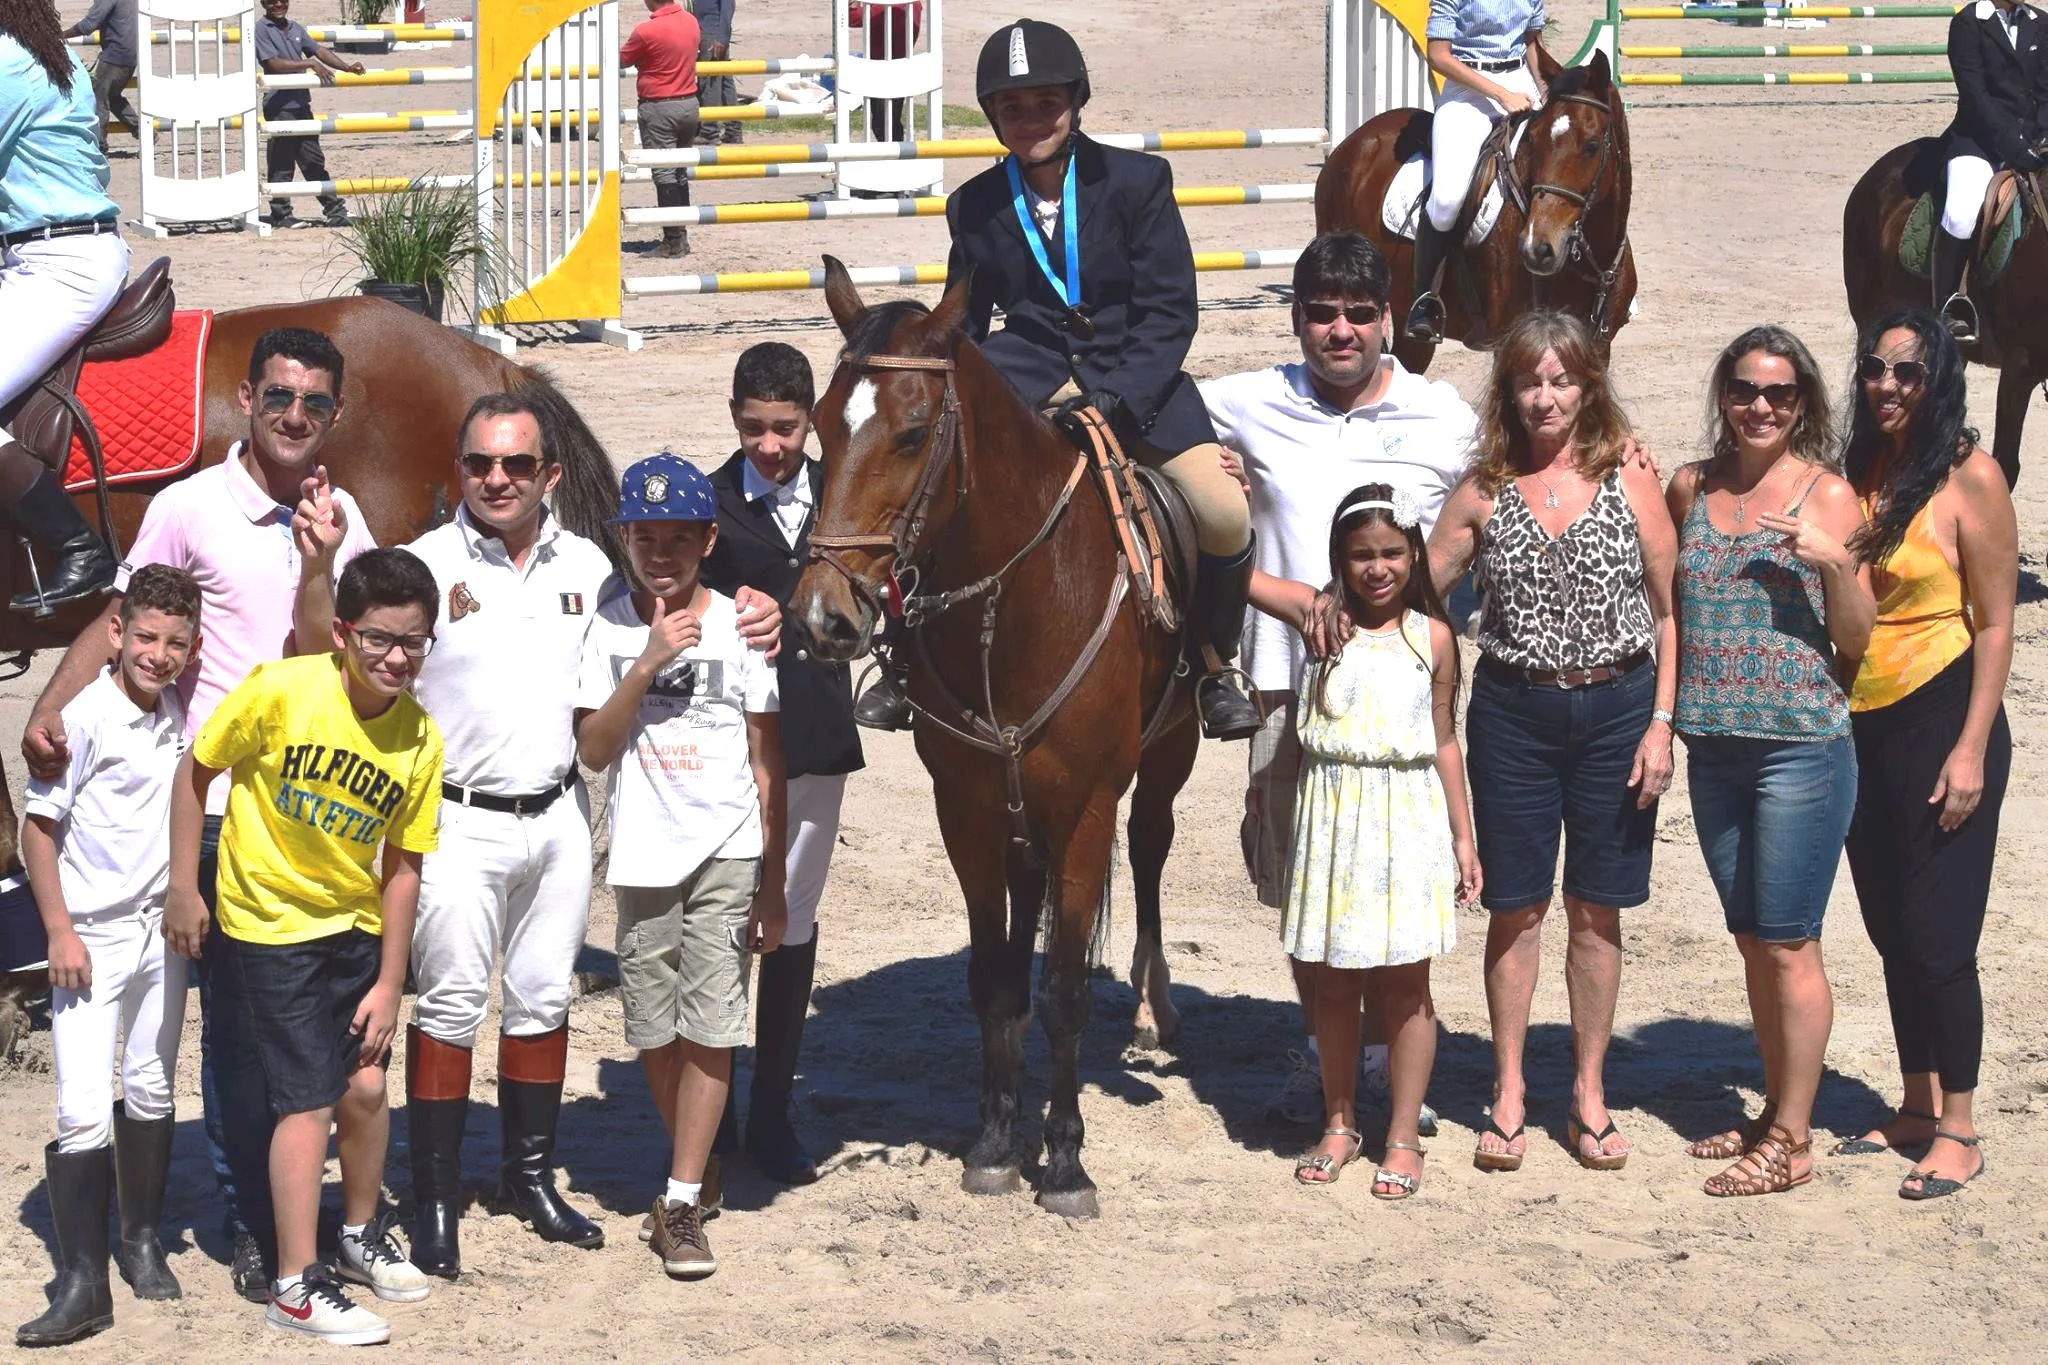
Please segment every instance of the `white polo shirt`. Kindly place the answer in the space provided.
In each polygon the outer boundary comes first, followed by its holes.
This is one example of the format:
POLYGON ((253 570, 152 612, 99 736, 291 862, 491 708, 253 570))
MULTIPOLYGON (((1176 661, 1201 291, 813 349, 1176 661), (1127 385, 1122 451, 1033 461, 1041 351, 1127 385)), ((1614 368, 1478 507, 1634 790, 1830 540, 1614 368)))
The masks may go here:
POLYGON ((584 644, 612 565, 598 545, 561 527, 552 512, 544 512, 540 534, 522 569, 512 563, 501 540, 478 533, 464 505, 452 520, 408 546, 433 572, 441 598, 434 648, 424 662, 413 690, 443 734, 446 781, 480 792, 509 798, 536 795, 560 783, 575 762, 573 719, 584 644))
MULTIPOLYGON (((243 681, 256 665, 285 657, 293 648, 300 559, 289 525, 293 509, 275 502, 242 463, 243 444, 237 441, 224 461, 171 485, 149 502, 138 536, 116 574, 114 590, 125 593, 133 570, 157 562, 191 572, 202 593, 201 648, 177 684, 189 726, 195 734, 224 696, 243 681)), ((376 544, 357 504, 344 490, 334 490, 348 528, 336 558, 335 573, 376 544)), ((231 783, 216 780, 209 793, 207 812, 223 814, 231 783)))
MULTIPOLYGON (((1425 538, 1446 498, 1468 467, 1477 417, 1451 384, 1414 374, 1389 354, 1380 361, 1392 374, 1383 399, 1344 412, 1315 393, 1306 364, 1295 363, 1215 378, 1198 386, 1222 443, 1239 453, 1252 486, 1250 508, 1257 539, 1256 567, 1267 574, 1320 586, 1329 581, 1328 530, 1341 498, 1359 485, 1378 482, 1406 491, 1417 501, 1425 538)), ((1259 691, 1296 691, 1307 658, 1297 634, 1286 623, 1254 610, 1246 626, 1241 663, 1259 691)))
POLYGON ((59 880, 68 912, 75 920, 133 911, 145 905, 160 905, 168 886, 169 810, 176 770, 189 744, 184 707, 175 688, 165 688, 154 711, 141 711, 118 684, 110 665, 61 710, 71 758, 62 776, 52 781, 28 781, 24 811, 56 822, 59 880))

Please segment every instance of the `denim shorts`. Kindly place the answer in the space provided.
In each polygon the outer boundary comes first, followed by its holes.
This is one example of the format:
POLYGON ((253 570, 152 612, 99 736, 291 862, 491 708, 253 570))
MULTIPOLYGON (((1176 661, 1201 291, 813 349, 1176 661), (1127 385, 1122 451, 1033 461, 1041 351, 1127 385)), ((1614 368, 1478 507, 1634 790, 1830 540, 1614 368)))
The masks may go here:
POLYGON ((1495 912, 1548 904, 1555 890, 1560 831, 1564 843, 1563 893, 1589 904, 1626 909, 1648 901, 1656 805, 1641 810, 1628 780, 1654 708, 1656 668, 1646 662, 1615 680, 1569 689, 1533 684, 1511 669, 1484 659, 1475 670, 1466 721, 1469 771, 1478 851, 1484 875, 1482 905, 1495 912))
POLYGON ((1721 736, 1686 736, 1691 809, 1705 861, 1721 901, 1729 932, 1777 944, 1818 939, 1856 801, 1857 767, 1854 738, 1846 733, 1830 740, 1800 742, 1721 736))
POLYGON ((381 937, 352 928, 308 941, 287 944, 253 943, 218 935, 244 1004, 244 1024, 260 1063, 273 1113, 282 1116, 330 1108, 346 1093, 351 1075, 362 1065, 361 1036, 353 1027, 356 1012, 381 972, 381 937))

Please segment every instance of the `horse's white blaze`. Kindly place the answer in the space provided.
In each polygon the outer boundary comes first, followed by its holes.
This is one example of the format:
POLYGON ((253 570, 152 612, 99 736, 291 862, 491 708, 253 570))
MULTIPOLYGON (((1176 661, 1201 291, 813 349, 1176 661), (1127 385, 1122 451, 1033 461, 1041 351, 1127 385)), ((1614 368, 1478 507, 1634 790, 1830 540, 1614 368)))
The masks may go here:
POLYGON ((1551 126, 1550 135, 1554 140, 1563 135, 1570 127, 1570 116, 1568 112, 1560 112, 1551 126))
POLYGON ((864 425, 873 418, 877 410, 877 388, 873 378, 862 378, 856 384, 844 404, 843 413, 849 437, 857 436, 864 425))

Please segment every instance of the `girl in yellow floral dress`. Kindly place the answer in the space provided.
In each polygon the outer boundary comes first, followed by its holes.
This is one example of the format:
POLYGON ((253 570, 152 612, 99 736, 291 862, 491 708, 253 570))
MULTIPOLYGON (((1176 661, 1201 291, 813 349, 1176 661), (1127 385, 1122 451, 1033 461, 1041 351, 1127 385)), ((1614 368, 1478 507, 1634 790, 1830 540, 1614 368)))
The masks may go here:
POLYGON ((1372 1194, 1387 1201, 1406 1198, 1419 1187, 1424 1152, 1418 1141, 1419 1114, 1436 1052, 1436 1023, 1429 987, 1429 960, 1454 948, 1456 906, 1477 899, 1481 881, 1453 716, 1459 677, 1458 648, 1428 574, 1417 510, 1410 495, 1369 483, 1341 501, 1329 537, 1332 578, 1341 591, 1345 643, 1312 671, 1298 726, 1303 755, 1283 938, 1292 958, 1321 965, 1315 1009, 1327 1118, 1323 1139, 1297 1162, 1296 1179, 1307 1184, 1333 1183, 1363 1144, 1352 1123, 1361 1008, 1370 974, 1389 1046, 1391 1103, 1384 1164, 1375 1173, 1372 1194))

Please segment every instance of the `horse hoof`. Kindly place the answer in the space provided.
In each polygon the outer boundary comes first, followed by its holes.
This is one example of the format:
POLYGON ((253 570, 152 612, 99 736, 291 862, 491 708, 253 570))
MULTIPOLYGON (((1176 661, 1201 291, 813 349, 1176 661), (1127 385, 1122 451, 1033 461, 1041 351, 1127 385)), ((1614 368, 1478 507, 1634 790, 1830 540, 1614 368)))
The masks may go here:
POLYGON ((1016 1193, 1024 1187, 1018 1167, 982 1167, 968 1166, 963 1169, 961 1180, 962 1189, 971 1194, 992 1196, 1016 1193))
POLYGON ((1132 1049, 1145 1052, 1160 1050, 1162 1040, 1159 1031, 1151 1025, 1141 1025, 1135 1029, 1132 1041, 1132 1049))
POLYGON ((1091 1186, 1069 1191, 1040 1191, 1035 1202, 1045 1211, 1063 1217, 1081 1219, 1096 1219, 1099 1215, 1099 1205, 1096 1192, 1091 1186))

